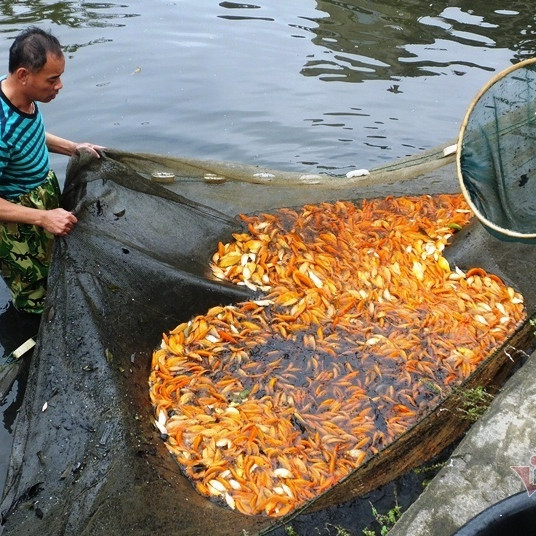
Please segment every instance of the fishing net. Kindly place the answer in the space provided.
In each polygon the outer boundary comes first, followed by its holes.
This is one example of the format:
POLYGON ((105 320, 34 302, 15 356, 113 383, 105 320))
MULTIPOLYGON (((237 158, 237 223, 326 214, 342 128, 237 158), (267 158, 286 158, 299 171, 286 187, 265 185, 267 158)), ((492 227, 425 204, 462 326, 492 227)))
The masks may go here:
MULTIPOLYGON (((80 535, 165 533, 181 535, 263 533, 297 513, 318 510, 374 489, 438 453, 467 427, 456 411, 456 397, 445 396, 425 420, 392 420, 391 428, 402 433, 390 444, 345 445, 346 461, 361 462, 359 469, 342 474, 290 508, 281 508, 294 493, 284 461, 268 469, 280 480, 265 485, 282 498, 251 512, 229 490, 244 477, 234 466, 223 476, 206 460, 239 441, 238 437, 215 437, 214 427, 190 428, 178 436, 184 410, 200 422, 231 424, 237 413, 258 412, 257 398, 290 377, 274 378, 263 357, 267 350, 275 352, 273 362, 291 355, 310 357, 335 370, 338 355, 348 351, 340 334, 378 348, 384 343, 357 317, 344 316, 364 297, 344 281, 331 302, 322 303, 320 270, 291 270, 292 257, 278 254, 288 236, 271 229, 267 238, 258 236, 281 216, 282 231, 307 239, 315 233, 307 214, 317 210, 318 222, 328 214, 333 227, 343 224, 353 210, 380 210, 371 231, 377 235, 362 255, 370 260, 399 198, 408 205, 442 198, 447 205, 459 194, 453 157, 445 157, 442 147, 351 178, 286 172, 236 164, 109 151, 98 160, 82 155, 70 159, 63 202, 80 220, 70 236, 56 240, 47 301, 32 362, 25 398, 18 419, 9 471, 1 506, 2 526, 7 534, 80 535), (314 304, 331 314, 330 324, 286 338, 315 311, 314 304), (273 239, 278 246, 262 270, 252 260, 273 239), (160 378, 189 384, 162 388, 181 408, 169 407, 157 386, 160 378), (187 446, 200 449, 201 459, 191 463, 191 454, 176 448, 183 437, 187 446), (225 375, 259 374, 261 385, 225 375), (287 288, 282 274, 290 274, 303 287, 287 288), (182 353, 186 345, 192 345, 189 363, 182 353), (223 381, 213 393, 209 382, 223 381), (195 382, 184 378, 195 369, 195 382), (227 368, 217 365, 219 352, 227 368)), ((500 286, 506 294, 495 302, 510 301, 518 313, 531 314, 536 296, 528 275, 532 274, 533 252, 527 244, 505 244, 480 229, 477 221, 466 224, 464 207, 455 204, 452 213, 430 211, 427 222, 413 222, 414 241, 404 246, 421 248, 408 269, 420 282, 429 260, 443 280, 448 270, 461 285, 500 286), (436 225, 450 239, 443 256, 429 245, 436 225)), ((500 382, 511 365, 512 352, 502 347, 475 369, 466 363, 464 350, 450 363, 464 372, 466 387, 500 382)), ((504 313, 493 303, 494 311, 472 311, 487 333, 486 323, 507 324, 501 317, 512 317, 508 342, 519 349, 527 346, 531 335, 514 311, 504 313)), ((312 425, 301 413, 291 414, 305 388, 298 377, 285 394, 284 405, 297 455, 300 439, 312 425)), ((247 435, 244 448, 259 449, 260 434, 271 436, 269 414, 258 414, 260 422, 239 433, 247 435)), ((377 301, 387 308, 374 308, 375 322, 387 324, 395 312, 383 287, 377 301)), ((382 268, 364 277, 371 294, 390 276, 382 268)), ((334 410, 317 369, 315 391, 323 408, 334 410)), ((266 450, 277 446, 265 444, 243 470, 258 474, 266 450)), ((429 318, 430 334, 452 311, 439 313, 441 289, 437 287, 437 318, 429 318)), ((393 390, 385 381, 377 389, 392 399, 393 390)), ((333 469, 336 458, 317 460, 333 469)), ((378 364, 370 363, 369 375, 378 374, 378 364)), ((337 273, 341 266, 327 262, 326 267, 337 273)), ((422 287, 409 287, 409 292, 417 297, 422 287)), ((434 389, 424 396, 433 405, 434 389)), ((255 501, 268 498, 258 491, 255 501)))
POLYGON ((536 193, 536 152, 534 148, 536 137, 536 60, 530 59, 509 68, 494 77, 481 91, 470 106, 460 132, 458 155, 458 173, 462 190, 472 209, 488 230, 504 240, 520 240, 532 242, 536 239, 536 205, 534 201, 536 193))

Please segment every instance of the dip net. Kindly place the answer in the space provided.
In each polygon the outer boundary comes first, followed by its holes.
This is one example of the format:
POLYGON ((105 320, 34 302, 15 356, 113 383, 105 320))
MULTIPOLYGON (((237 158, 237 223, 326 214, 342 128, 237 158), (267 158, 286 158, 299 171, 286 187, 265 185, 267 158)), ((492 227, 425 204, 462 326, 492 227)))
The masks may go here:
POLYGON ((462 190, 471 208, 489 231, 504 240, 526 241, 533 243, 536 237, 536 154, 534 147, 536 136, 536 60, 528 59, 513 66, 496 75, 480 92, 470 106, 460 132, 458 152, 458 174, 462 190))
POLYGON ((80 220, 70 236, 56 240, 47 301, 19 419, 1 509, 3 530, 14 535, 31 533, 88 535, 163 532, 176 535, 265 533, 298 513, 321 509, 370 492, 440 452, 469 426, 458 410, 457 388, 498 385, 533 339, 529 323, 536 292, 530 283, 534 255, 528 244, 505 244, 481 229, 460 193, 453 160, 439 148, 353 178, 283 172, 253 166, 109 151, 99 161, 82 155, 70 161, 63 202, 80 220))

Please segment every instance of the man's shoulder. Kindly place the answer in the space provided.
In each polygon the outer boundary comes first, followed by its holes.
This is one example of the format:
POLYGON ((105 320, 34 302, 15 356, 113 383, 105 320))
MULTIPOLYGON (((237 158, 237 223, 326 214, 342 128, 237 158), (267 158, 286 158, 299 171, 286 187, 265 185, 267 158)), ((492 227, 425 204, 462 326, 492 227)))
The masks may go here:
POLYGON ((6 135, 6 131, 10 120, 11 113, 9 107, 6 107, 2 98, 0 98, 0 140, 3 142, 6 135))

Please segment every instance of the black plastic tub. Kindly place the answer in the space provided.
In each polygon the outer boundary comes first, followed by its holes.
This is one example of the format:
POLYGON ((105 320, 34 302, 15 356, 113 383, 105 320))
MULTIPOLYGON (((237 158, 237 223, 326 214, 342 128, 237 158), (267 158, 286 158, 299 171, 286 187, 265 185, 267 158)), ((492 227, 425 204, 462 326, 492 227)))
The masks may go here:
POLYGON ((530 495, 525 491, 507 498, 491 506, 476 516, 467 523, 458 531, 452 536, 502 536, 506 535, 511 536, 535 534, 536 525, 536 494, 530 495))

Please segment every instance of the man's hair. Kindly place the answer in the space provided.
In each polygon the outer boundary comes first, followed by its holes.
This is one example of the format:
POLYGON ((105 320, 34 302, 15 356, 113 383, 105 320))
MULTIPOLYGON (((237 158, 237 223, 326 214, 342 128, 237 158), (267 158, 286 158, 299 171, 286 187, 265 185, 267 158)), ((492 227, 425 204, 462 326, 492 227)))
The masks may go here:
POLYGON ((23 67, 33 72, 37 72, 41 70, 47 61, 47 54, 51 54, 57 57, 62 57, 63 53, 58 39, 48 32, 36 27, 29 27, 18 35, 15 39, 10 48, 8 69, 10 73, 14 73, 18 68, 23 67))

